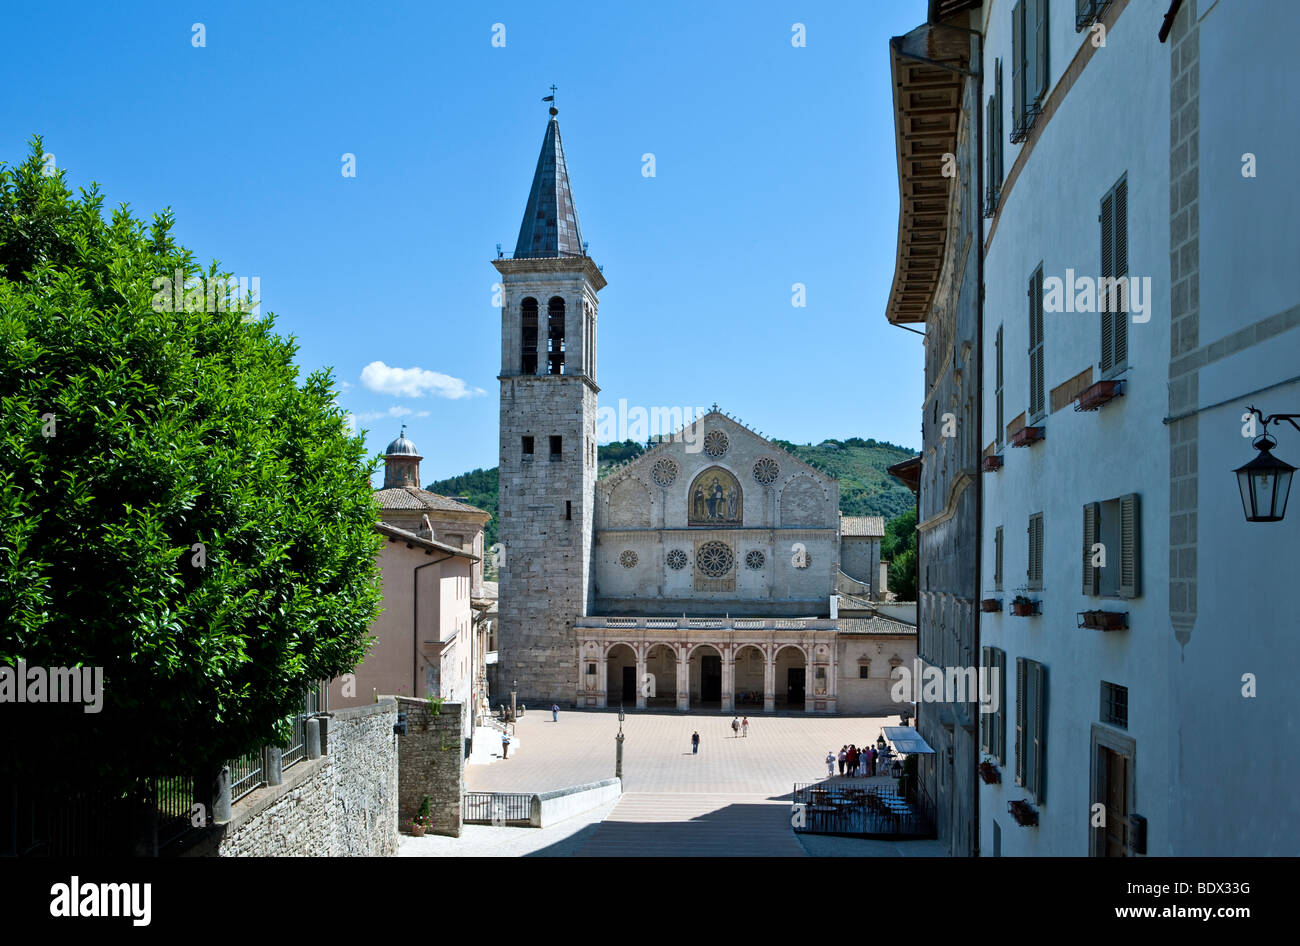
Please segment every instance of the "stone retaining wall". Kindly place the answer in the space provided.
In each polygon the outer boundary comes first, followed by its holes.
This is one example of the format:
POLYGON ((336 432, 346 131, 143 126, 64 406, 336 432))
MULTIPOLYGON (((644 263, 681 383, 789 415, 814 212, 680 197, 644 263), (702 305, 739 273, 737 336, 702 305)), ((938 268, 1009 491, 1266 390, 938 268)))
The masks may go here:
POLYGON ((399 758, 399 807, 400 823, 404 831, 408 820, 417 813, 425 795, 429 795, 432 823, 428 833, 460 837, 463 820, 463 812, 465 744, 464 709, 461 703, 444 702, 435 716, 427 700, 398 697, 398 705, 407 718, 408 734, 398 738, 399 758))

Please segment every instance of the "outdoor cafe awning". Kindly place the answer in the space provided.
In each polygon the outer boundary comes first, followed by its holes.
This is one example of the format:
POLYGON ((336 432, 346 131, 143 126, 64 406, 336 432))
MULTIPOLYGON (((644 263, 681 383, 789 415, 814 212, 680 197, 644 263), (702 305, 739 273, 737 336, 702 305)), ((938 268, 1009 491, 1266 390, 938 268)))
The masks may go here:
POLYGON ((884 727, 882 732, 897 752, 904 754, 917 754, 934 753, 934 749, 928 745, 915 728, 901 726, 897 727, 884 727))

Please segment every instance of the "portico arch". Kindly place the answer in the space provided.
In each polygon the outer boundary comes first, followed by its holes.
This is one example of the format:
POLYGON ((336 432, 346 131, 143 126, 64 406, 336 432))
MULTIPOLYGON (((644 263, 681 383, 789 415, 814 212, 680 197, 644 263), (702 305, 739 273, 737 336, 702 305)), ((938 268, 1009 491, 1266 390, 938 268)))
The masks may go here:
POLYGON ((657 643, 649 648, 645 661, 645 673, 654 679, 651 693, 642 699, 647 707, 675 707, 677 700, 677 652, 671 644, 657 643))
POLYGON ((734 686, 735 696, 735 706, 737 711, 744 709, 761 710, 764 706, 766 656, 758 646, 751 644, 739 646, 735 654, 734 686))
POLYGON ((689 678, 690 708, 721 708, 723 702, 722 685, 722 655, 720 650, 712 644, 702 643, 691 648, 689 656, 689 678))
POLYGON ((774 659, 775 671, 774 687, 777 708, 792 711, 804 711, 806 707, 806 700, 809 684, 807 655, 801 646, 788 644, 781 647, 777 652, 774 659))
POLYGON ((608 706, 613 707, 621 704, 627 707, 636 706, 637 684, 637 659, 635 651, 628 643, 619 642, 611 645, 606 652, 607 675, 606 680, 606 697, 608 706))

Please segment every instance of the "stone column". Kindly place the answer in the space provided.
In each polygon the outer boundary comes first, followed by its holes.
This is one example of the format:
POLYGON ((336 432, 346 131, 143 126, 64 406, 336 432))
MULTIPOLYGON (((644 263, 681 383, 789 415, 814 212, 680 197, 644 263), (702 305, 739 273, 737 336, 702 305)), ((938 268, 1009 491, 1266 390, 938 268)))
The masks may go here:
POLYGON ((598 700, 597 705, 601 708, 607 708, 608 702, 608 676, 607 672, 608 668, 608 656, 603 653, 598 662, 598 675, 597 681, 598 695, 598 700))
POLYGON ((766 649, 764 656, 764 713, 770 713, 775 712, 775 645, 766 649))
POLYGON ((718 644, 719 649, 722 653, 721 708, 724 713, 734 712, 735 708, 735 647, 731 645, 718 644))
POLYGON ((689 658, 686 643, 680 643, 677 648, 677 693, 676 698, 677 710, 688 711, 690 707, 689 674, 689 658))
POLYGON ((813 645, 810 643, 806 645, 805 658, 805 712, 812 713, 814 705, 815 682, 814 650, 813 645))
POLYGON ((645 657, 644 648, 640 648, 637 655, 636 672, 636 684, 637 688, 636 695, 636 709, 646 709, 648 702, 645 693, 644 683, 648 670, 648 666, 645 657))

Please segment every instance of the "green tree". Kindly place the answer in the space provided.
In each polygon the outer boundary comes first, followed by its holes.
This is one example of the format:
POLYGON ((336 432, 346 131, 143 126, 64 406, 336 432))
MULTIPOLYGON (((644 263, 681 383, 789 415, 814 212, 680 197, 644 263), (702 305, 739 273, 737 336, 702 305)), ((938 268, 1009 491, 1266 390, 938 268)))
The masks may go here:
POLYGON ((901 600, 915 601, 918 589, 917 568, 917 519, 915 507, 890 520, 886 525, 885 534, 881 544, 881 558, 890 562, 888 574, 889 589, 901 600))
POLYGON ((378 458, 366 458, 363 438, 348 434, 329 371, 315 372, 299 384, 294 341, 274 334, 272 315, 256 321, 241 311, 206 311, 206 297, 172 312, 158 294, 160 277, 223 277, 215 260, 205 272, 173 238, 171 212, 158 213, 147 226, 121 205, 105 221, 97 185, 73 197, 62 174, 43 174, 41 139, 35 138, 26 162, 0 166, 0 642, 0 664, 103 667, 103 706, 99 713, 54 706, 0 706, 0 768, 109 787, 126 785, 139 776, 197 773, 286 734, 286 722, 312 683, 350 671, 368 649, 367 630, 382 601, 375 561, 380 542, 370 481, 378 458))

